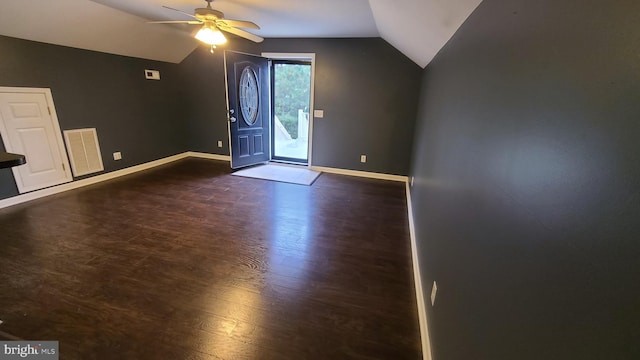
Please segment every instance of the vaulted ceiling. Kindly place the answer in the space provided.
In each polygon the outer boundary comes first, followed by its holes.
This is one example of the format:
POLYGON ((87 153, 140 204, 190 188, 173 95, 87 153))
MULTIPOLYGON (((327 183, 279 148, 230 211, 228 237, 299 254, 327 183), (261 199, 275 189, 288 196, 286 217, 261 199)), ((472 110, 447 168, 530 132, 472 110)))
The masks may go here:
MULTIPOLYGON (((422 67, 426 66, 482 0, 269 0, 215 0, 211 7, 224 13, 226 18, 253 21, 261 26, 260 30, 250 31, 265 38, 284 37, 302 38, 315 37, 381 37, 422 67)), ((162 7, 167 6, 192 14, 196 7, 205 7, 206 3, 201 0, 58 0, 49 2, 16 0, 1 0, 0 5, 0 34, 8 36, 43 42, 116 54, 179 63, 200 44, 190 36, 194 26, 147 24, 148 20, 190 20, 187 16, 162 7)))

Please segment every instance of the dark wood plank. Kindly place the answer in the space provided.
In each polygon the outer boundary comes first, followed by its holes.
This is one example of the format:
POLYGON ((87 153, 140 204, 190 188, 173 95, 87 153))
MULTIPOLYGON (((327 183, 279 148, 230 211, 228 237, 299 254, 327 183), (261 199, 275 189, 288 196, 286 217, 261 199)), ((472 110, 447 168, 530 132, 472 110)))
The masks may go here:
POLYGON ((411 265, 410 248, 404 184, 324 174, 311 187, 230 176, 228 164, 215 161, 189 159, 138 174, 0 210, 0 315, 2 332, 16 338, 60 341, 62 358, 181 359, 417 359, 422 358, 411 265))

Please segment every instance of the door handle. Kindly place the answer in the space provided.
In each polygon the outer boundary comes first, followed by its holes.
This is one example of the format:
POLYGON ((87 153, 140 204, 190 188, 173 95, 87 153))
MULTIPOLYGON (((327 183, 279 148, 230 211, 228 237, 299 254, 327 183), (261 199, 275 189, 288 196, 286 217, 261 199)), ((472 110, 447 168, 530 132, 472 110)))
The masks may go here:
POLYGON ((229 110, 230 114, 234 114, 235 110, 233 109, 231 109, 229 110))
POLYGON ((230 122, 233 122, 231 123, 236 122, 236 118, 234 117, 230 117, 230 122))

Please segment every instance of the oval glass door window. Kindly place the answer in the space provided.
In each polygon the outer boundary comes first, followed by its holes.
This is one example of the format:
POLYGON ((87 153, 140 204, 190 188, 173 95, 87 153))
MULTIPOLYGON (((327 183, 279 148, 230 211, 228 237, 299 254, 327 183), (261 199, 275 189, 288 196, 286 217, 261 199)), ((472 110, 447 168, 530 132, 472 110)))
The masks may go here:
POLYGON ((257 77, 254 71, 248 66, 243 69, 240 79, 239 86, 239 98, 240 108, 245 122, 251 126, 256 122, 258 113, 259 97, 257 77))

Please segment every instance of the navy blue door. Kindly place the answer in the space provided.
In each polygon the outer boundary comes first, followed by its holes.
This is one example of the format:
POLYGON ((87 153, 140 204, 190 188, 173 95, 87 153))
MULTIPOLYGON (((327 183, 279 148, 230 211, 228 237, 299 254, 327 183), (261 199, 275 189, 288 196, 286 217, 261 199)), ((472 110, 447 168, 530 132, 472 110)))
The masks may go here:
POLYGON ((231 167, 235 169, 269 161, 271 157, 270 150, 269 86, 268 59, 257 56, 229 51, 225 51, 225 67, 227 90, 227 99, 231 156, 231 167))

